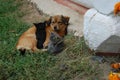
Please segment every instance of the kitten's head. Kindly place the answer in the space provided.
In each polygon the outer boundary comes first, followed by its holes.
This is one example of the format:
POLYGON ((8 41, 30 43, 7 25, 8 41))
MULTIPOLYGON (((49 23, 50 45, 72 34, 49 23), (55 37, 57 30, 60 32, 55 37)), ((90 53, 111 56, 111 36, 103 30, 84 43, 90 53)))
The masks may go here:
POLYGON ((51 32, 50 37, 50 41, 55 44, 61 41, 63 41, 63 38, 56 33, 55 32, 51 32))

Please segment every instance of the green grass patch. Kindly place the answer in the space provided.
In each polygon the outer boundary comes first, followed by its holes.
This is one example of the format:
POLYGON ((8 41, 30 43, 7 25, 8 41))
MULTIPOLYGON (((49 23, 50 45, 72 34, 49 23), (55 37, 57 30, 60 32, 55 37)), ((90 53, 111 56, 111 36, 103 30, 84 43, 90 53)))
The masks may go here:
POLYGON ((62 52, 59 54, 55 56, 50 54, 46 52, 37 53, 29 54, 22 56, 15 50, 15 46, 18 39, 21 34, 27 29, 28 29, 29 25, 21 20, 21 17, 25 15, 25 13, 20 10, 20 8, 23 4, 24 1, 20 0, 0 0, 0 80, 44 80, 73 80, 77 79, 82 80, 92 80, 98 77, 95 75, 97 75, 99 71, 95 71, 99 69, 96 68, 97 64, 95 65, 90 64, 89 61, 90 52, 85 44, 84 39, 82 38, 79 40, 75 38, 71 35, 66 36, 65 39, 66 49, 62 52), (87 79, 86 77, 87 75, 87 79))

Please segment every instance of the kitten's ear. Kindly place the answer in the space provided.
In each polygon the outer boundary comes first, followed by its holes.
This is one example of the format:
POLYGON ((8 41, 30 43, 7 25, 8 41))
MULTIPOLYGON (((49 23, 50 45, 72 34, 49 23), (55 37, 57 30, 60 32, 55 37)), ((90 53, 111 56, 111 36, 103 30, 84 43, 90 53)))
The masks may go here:
POLYGON ((39 23, 33 23, 33 26, 34 24, 37 28, 39 25, 39 23))
POLYGON ((45 21, 46 25, 46 26, 50 26, 52 18, 52 17, 51 15, 49 19, 45 21))

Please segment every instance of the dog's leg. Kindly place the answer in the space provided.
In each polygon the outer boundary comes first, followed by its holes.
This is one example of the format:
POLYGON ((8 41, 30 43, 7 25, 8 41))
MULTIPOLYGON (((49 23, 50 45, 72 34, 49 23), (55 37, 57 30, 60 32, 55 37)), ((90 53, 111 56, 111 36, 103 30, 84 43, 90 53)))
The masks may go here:
POLYGON ((44 43, 43 46, 45 50, 48 46, 49 40, 49 38, 47 38, 44 43))
POLYGON ((48 47, 48 44, 50 40, 49 37, 50 39, 50 32, 48 31, 46 31, 46 39, 44 43, 43 44, 44 49, 48 47))

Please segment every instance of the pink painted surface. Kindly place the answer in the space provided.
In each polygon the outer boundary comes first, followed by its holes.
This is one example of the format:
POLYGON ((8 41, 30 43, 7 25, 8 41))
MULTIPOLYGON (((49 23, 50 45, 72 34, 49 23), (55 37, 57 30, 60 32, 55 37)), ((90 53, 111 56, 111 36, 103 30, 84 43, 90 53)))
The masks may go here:
POLYGON ((56 1, 58 3, 68 7, 77 12, 80 14, 83 14, 84 16, 85 12, 89 9, 77 3, 72 1, 73 0, 53 0, 56 1))

